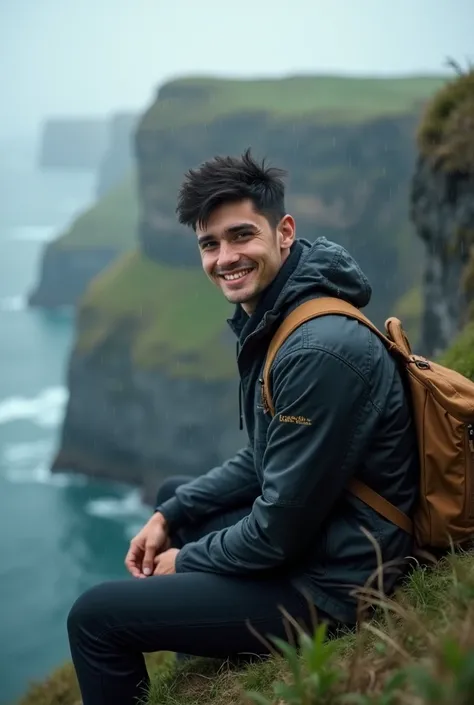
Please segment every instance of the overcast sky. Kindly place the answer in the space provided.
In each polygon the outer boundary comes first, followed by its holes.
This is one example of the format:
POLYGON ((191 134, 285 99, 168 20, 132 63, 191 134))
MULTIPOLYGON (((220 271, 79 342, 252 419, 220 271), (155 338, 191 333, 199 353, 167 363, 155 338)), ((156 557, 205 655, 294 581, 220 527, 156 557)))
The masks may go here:
POLYGON ((0 80, 1 98, 0 131, 3 135, 36 126, 41 119, 50 115, 102 115, 121 109, 142 110, 149 104, 158 85, 174 76, 200 73, 237 76, 274 75, 327 72, 362 74, 443 73, 445 57, 451 55, 464 64, 468 58, 474 60, 474 0, 230 0, 27 0, 0 0, 0 80))

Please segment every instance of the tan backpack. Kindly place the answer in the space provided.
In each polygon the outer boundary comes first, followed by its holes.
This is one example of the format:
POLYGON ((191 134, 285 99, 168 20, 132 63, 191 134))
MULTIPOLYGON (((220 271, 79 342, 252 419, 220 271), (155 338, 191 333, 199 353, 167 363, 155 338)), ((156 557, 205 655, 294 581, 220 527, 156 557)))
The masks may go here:
POLYGON ((356 319, 375 332, 401 364, 400 368, 408 383, 417 435, 420 461, 420 486, 419 499, 412 519, 359 480, 351 479, 348 489, 383 516, 414 536, 417 547, 443 548, 474 538, 474 383, 460 374, 418 355, 413 355, 401 323, 397 318, 391 317, 385 322, 386 335, 379 331, 357 308, 342 300, 328 297, 309 300, 292 311, 279 327, 270 343, 264 369, 262 394, 268 410, 274 415, 270 384, 270 369, 277 352, 284 341, 297 327, 309 319, 330 314, 337 314, 356 319))

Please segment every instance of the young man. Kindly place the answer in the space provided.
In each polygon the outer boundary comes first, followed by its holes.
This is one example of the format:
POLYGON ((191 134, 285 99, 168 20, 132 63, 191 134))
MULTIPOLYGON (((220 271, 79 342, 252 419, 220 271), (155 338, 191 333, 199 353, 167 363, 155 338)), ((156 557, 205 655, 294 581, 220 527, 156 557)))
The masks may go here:
MULTIPOLYGON (((357 321, 336 314, 310 320, 294 331, 280 349, 272 369, 272 396, 276 414, 269 415, 262 404, 260 379, 269 342, 281 320, 303 301, 320 296, 336 296, 362 308, 368 303, 372 291, 366 277, 345 249, 321 237, 312 244, 295 238, 295 221, 285 210, 283 172, 256 163, 248 152, 240 158, 216 158, 187 173, 179 195, 178 219, 195 231, 205 273, 236 308, 230 324, 240 343, 238 359, 248 443, 235 457, 197 479, 173 478, 160 489, 155 513, 131 543, 125 563, 133 578, 97 586, 79 597, 68 618, 70 646, 85 705, 132 705, 148 683, 142 652, 166 650, 210 657, 234 657, 244 653, 266 654, 266 648, 253 632, 285 638, 285 626, 280 606, 310 629, 312 608, 325 621, 350 625, 356 623, 355 587, 364 585, 378 567, 375 550, 361 526, 378 540, 384 562, 404 559, 412 549, 412 537, 345 490, 349 479, 356 476, 404 512, 410 514, 416 494, 418 466, 415 435, 402 383, 396 364, 375 334, 357 321)), ((394 574, 386 572, 385 590, 392 590, 394 574)))

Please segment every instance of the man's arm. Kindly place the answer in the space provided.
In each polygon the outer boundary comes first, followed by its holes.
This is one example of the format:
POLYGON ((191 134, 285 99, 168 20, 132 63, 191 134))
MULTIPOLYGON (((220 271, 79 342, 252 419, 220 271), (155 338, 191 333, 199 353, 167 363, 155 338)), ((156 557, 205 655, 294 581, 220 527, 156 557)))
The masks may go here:
POLYGON ((204 571, 228 574, 243 574, 272 568, 297 559, 306 543, 316 540, 319 529, 361 459, 378 417, 378 410, 373 406, 367 381, 351 366, 337 355, 325 349, 313 347, 288 354, 275 364, 273 374, 273 396, 275 415, 269 425, 264 462, 262 491, 254 503, 250 514, 233 526, 210 534, 196 542, 185 545, 177 556, 176 572, 204 571))
POLYGON ((248 446, 241 450, 231 459, 192 481, 178 487, 174 496, 155 508, 166 518, 168 531, 172 532, 181 526, 201 520, 217 511, 247 504, 251 505, 256 497, 260 492, 260 486, 255 471, 252 447, 248 446))

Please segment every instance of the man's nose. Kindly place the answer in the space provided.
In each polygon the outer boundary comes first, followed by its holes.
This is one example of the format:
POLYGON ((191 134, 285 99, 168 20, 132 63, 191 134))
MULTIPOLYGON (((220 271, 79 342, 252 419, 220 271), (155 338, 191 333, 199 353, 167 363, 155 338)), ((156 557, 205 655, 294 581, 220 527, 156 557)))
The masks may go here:
POLYGON ((239 260, 240 256, 232 246, 224 241, 220 245, 219 251, 219 255, 217 263, 218 267, 225 268, 233 265, 239 260))

